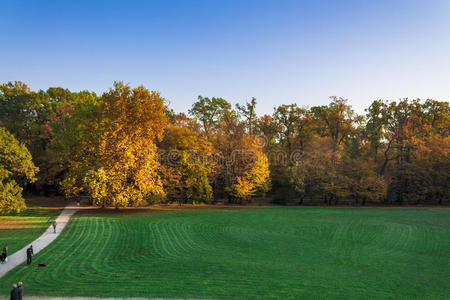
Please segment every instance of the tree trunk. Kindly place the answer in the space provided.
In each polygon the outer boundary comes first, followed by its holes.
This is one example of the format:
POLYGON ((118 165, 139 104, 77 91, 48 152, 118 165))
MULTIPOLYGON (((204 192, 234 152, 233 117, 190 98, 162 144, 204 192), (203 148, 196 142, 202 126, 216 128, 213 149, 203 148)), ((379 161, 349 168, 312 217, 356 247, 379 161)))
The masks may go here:
POLYGON ((385 159, 383 163, 382 168, 380 170, 379 175, 382 176, 384 174, 386 166, 390 159, 389 160, 388 154, 393 141, 392 139, 391 141, 389 141, 388 145, 385 151, 384 150, 384 155, 385 159))

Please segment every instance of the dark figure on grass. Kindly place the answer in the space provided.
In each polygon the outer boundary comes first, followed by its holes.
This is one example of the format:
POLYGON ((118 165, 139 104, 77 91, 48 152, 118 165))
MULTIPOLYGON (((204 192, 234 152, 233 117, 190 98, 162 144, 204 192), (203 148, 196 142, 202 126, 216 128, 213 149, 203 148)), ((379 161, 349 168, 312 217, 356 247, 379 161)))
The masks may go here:
POLYGON ((26 251, 27 257, 27 265, 30 265, 32 261, 32 258, 33 254, 34 254, 32 245, 30 245, 29 249, 28 247, 26 251))
POLYGON ((5 247, 4 245, 3 249, 0 259, 2 263, 5 262, 6 262, 7 255, 8 245, 9 244, 5 244, 5 247))
POLYGON ((18 284, 13 284, 13 287, 10 293, 10 300, 19 300, 19 291, 17 285, 18 284))
POLYGON ((22 282, 18 282, 18 300, 22 300, 24 295, 24 291, 23 284, 22 282))
POLYGON ((52 225, 53 227, 54 233, 56 233, 56 228, 57 224, 55 220, 52 225))

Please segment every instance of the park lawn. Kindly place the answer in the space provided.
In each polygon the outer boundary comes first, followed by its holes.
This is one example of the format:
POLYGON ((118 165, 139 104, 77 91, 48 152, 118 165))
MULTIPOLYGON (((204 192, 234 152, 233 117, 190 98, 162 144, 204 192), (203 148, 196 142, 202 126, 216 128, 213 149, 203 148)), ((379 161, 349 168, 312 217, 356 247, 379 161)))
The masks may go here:
POLYGON ((59 238, 36 256, 32 267, 22 265, 8 273, 0 281, 0 295, 7 295, 12 282, 23 281, 28 295, 70 296, 194 298, 227 299, 447 299, 450 288, 450 209, 376 209, 326 208, 276 208, 250 209, 202 209, 110 211, 92 210, 77 213, 59 238), (47 267, 36 267, 41 262, 47 267))
POLYGON ((8 244, 8 256, 19 250, 40 236, 51 224, 61 211, 61 209, 53 207, 48 207, 30 206, 19 214, 13 213, 0 215, 0 245, 2 249, 5 244, 8 244))

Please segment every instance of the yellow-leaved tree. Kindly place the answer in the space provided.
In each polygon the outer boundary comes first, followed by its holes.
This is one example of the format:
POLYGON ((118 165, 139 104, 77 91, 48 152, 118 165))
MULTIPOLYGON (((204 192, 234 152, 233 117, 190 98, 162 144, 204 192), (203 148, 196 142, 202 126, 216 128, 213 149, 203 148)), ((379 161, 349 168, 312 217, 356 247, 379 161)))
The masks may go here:
POLYGON ((158 92, 148 90, 142 86, 133 89, 129 86, 117 81, 114 87, 100 97, 89 97, 74 103, 75 112, 71 115, 67 115, 63 123, 55 124, 54 129, 54 135, 51 147, 55 159, 65 173, 61 186, 67 197, 71 197, 83 192, 87 193, 95 205, 122 207, 143 205, 158 201, 165 196, 161 179, 157 171, 159 164, 157 150, 155 142, 162 137, 167 120, 164 114, 165 106, 164 100, 158 92))
POLYGON ((231 195, 235 197, 244 203, 248 201, 250 197, 258 194, 263 196, 271 189, 271 184, 269 166, 267 155, 262 150, 253 137, 249 136, 244 136, 236 142, 239 146, 232 155, 231 166, 228 170, 229 172, 230 181, 234 182, 229 189, 231 195))
POLYGON ((209 182, 209 176, 212 171, 211 154, 211 144, 196 132, 186 127, 171 125, 166 128, 164 138, 159 145, 159 150, 161 154, 162 172, 163 181, 168 200, 183 203, 203 202, 210 203, 213 201, 213 190, 209 182))
POLYGON ((33 164, 31 155, 25 145, 21 143, 10 133, 4 128, 4 127, 0 127, 0 213, 13 212, 20 212, 25 206, 24 200, 21 194, 23 189, 18 185, 17 181, 24 182, 24 180, 35 181, 35 177, 34 177, 38 170, 38 168, 33 164))

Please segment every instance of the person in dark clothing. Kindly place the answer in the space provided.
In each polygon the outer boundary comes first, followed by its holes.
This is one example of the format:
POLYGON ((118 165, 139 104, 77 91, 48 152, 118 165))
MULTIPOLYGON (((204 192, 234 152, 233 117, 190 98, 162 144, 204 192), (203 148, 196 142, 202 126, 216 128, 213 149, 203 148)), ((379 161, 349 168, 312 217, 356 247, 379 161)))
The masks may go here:
POLYGON ((29 248, 28 248, 26 252, 27 256, 27 265, 30 265, 32 261, 32 258, 33 254, 34 254, 32 245, 31 244, 29 248))
POLYGON ((5 244, 5 247, 4 245, 1 257, 1 261, 4 262, 6 261, 7 256, 8 244, 5 244))
POLYGON ((57 224, 55 220, 52 225, 54 230, 54 233, 56 233, 56 228, 57 224))
POLYGON ((18 282, 18 300, 22 300, 24 295, 24 291, 23 284, 22 282, 18 282))
POLYGON ((0 262, 4 263, 5 261, 6 263, 6 258, 8 255, 8 244, 5 244, 5 246, 3 248, 2 254, 0 254, 0 262))
POLYGON ((18 289, 16 284, 13 284, 13 288, 10 293, 10 300, 18 300, 18 289))

